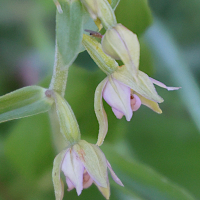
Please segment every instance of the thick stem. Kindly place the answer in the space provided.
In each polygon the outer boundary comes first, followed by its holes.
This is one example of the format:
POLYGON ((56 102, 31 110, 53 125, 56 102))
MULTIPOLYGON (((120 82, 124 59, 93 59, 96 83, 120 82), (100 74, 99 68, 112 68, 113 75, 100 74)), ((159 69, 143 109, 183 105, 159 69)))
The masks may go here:
POLYGON ((50 90, 54 90, 55 91, 63 97, 64 97, 66 86, 68 74, 68 71, 69 67, 64 65, 62 57, 58 50, 57 43, 56 41, 55 56, 55 60, 53 74, 49 88, 50 90))

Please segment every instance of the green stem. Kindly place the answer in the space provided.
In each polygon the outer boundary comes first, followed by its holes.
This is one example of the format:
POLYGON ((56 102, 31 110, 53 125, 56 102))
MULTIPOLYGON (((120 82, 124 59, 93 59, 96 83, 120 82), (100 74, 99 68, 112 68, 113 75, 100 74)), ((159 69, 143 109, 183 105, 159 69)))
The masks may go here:
POLYGON ((55 91, 63 97, 64 97, 66 86, 68 74, 68 67, 64 65, 62 57, 58 50, 57 44, 56 42, 55 56, 55 60, 53 74, 49 88, 50 90, 54 90, 55 91))

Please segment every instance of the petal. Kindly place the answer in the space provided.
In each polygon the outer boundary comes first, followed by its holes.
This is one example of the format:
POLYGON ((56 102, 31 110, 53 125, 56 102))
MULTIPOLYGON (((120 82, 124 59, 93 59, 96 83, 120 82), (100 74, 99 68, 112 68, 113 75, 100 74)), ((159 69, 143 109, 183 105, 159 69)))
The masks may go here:
POLYGON ((108 78, 105 78, 97 87, 95 92, 94 105, 95 113, 98 120, 99 126, 99 131, 97 145, 100 146, 103 142, 107 133, 108 129, 108 122, 106 113, 103 106, 102 97, 102 92, 104 87, 108 80, 108 78))
POLYGON ((163 83, 156 80, 152 78, 149 79, 153 82, 152 83, 157 85, 168 90, 168 91, 177 90, 181 88, 182 87, 168 87, 164 84, 163 83))
POLYGON ((75 188, 75 187, 72 182, 71 182, 69 178, 66 178, 66 182, 68 187, 68 191, 70 191, 75 188))
POLYGON ((83 187, 83 177, 84 167, 78 156, 70 149, 66 154, 62 164, 62 170, 67 178, 69 178, 72 183, 76 188, 77 194, 80 195, 82 191, 83 187))
POLYGON ((107 171, 107 166, 106 159, 103 153, 97 145, 94 145, 87 142, 83 140, 82 140, 78 142, 80 143, 74 145, 73 148, 73 149, 77 154, 81 160, 86 170, 91 177, 99 186, 104 187, 106 188, 108 185, 107 180, 108 176, 107 171))
POLYGON ((123 113, 119 111, 114 108, 112 108, 112 110, 117 118, 120 119, 125 115, 123 113))
POLYGON ((87 171, 85 173, 84 171, 83 178, 83 188, 85 189, 91 186, 93 182, 93 180, 87 171))
POLYGON ((130 102, 131 90, 130 88, 123 84, 119 81, 115 80, 115 79, 110 78, 105 87, 103 93, 103 97, 108 104, 113 108, 124 114, 126 117, 127 121, 131 121, 130 120, 132 116, 132 111, 130 102))
POLYGON ((133 94, 133 98, 131 98, 131 105, 132 111, 136 111, 140 108, 141 104, 141 100, 140 99, 137 95, 133 94))
POLYGON ((109 162, 107 160, 107 165, 110 171, 112 177, 115 182, 121 186, 124 186, 120 179, 119 179, 113 170, 109 162))
POLYGON ((118 70, 113 73, 112 76, 115 79, 121 82, 126 85, 139 94, 144 97, 148 99, 159 103, 163 102, 163 99, 158 95, 154 86, 148 75, 144 73, 141 71, 138 72, 138 79, 137 83, 131 73, 127 70, 126 66, 121 66, 123 67, 118 68, 118 70))
POLYGON ((159 114, 163 113, 162 112, 162 111, 159 106, 157 102, 152 101, 142 96, 134 91, 133 91, 140 99, 142 104, 148 107, 159 114))

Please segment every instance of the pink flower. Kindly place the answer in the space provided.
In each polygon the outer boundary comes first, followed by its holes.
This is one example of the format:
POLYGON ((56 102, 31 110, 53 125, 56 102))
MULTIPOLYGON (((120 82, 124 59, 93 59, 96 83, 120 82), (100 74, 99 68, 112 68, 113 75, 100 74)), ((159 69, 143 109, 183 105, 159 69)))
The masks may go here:
POLYGON ((68 187, 68 191, 69 191, 75 188, 79 196, 83 189, 90 187, 94 183, 105 197, 107 199, 109 199, 110 193, 110 186, 109 184, 107 168, 109 169, 112 177, 117 184, 124 186, 120 180, 116 175, 112 169, 110 164, 103 153, 97 145, 91 144, 81 139, 79 142, 70 148, 62 152, 55 158, 54 165, 53 177, 55 192, 57 199, 63 196, 63 192, 60 186, 57 188, 60 182, 60 170, 62 170, 66 178, 66 182, 68 187))
POLYGON ((131 88, 118 81, 115 79, 111 79, 107 81, 103 90, 103 97, 106 102, 112 107, 112 110, 117 118, 120 119, 125 115, 127 121, 130 121, 132 117, 133 111, 137 111, 140 107, 141 105, 141 101, 139 97, 135 94, 132 93, 131 88))

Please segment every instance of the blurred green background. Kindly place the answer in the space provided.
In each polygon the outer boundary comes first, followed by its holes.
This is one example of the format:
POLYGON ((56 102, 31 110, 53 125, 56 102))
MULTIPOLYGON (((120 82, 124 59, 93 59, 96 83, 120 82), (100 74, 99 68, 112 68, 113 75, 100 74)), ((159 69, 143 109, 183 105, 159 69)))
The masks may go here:
MULTIPOLYGON (((200 199, 200 105, 200 92, 199 88, 200 72, 199 68, 200 62, 200 1, 196 0, 143 0, 122 0, 116 11, 118 22, 122 23, 138 35, 141 43, 141 51, 140 68, 152 77, 171 86, 181 86, 182 90, 169 92, 163 89, 157 88, 158 93, 166 100, 160 106, 164 114, 158 115, 143 105, 133 116, 131 122, 116 119, 108 105, 104 102, 109 122, 109 131, 102 149, 116 173, 124 184, 124 188, 119 187, 111 180, 111 200, 125 199, 150 200, 169 200, 200 199)), ((34 84, 41 84, 47 87, 50 81, 54 60, 55 28, 55 8, 53 1, 45 0, 1 0, 0 13, 0 96, 5 94, 21 87, 34 84)), ((43 114, 0 124, 0 200, 39 200, 54 199, 53 185, 51 179, 52 164, 56 153, 52 140, 51 131, 48 115, 43 114)), ((66 94, 66 98, 72 107, 79 123, 83 139, 96 143, 98 131, 98 125, 93 108, 95 88, 105 76, 90 58, 87 53, 83 52, 78 57, 74 64, 70 69, 66 94)), ((77 197, 75 190, 68 192, 66 186, 64 199, 104 199, 96 187, 92 186, 77 197)))

